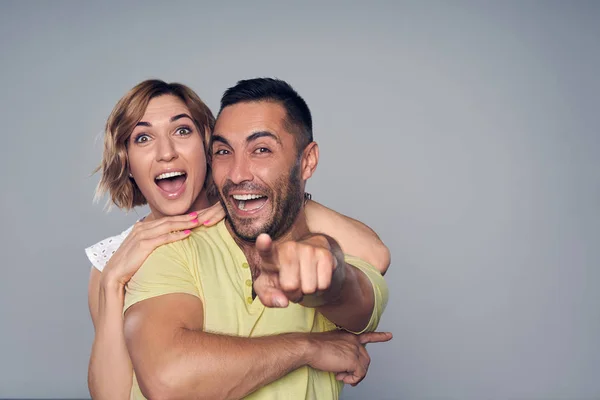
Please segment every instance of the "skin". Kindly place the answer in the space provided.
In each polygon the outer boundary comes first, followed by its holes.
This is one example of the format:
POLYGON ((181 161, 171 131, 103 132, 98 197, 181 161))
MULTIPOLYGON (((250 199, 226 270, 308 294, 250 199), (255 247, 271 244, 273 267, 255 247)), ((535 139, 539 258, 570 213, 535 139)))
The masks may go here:
MULTIPOLYGON (((291 300, 308 307, 315 307, 331 321, 350 330, 362 330, 367 324, 373 310, 373 289, 365 274, 345 263, 340 245, 330 236, 310 233, 303 206, 287 228, 278 225, 286 211, 282 206, 288 196, 304 192, 304 182, 314 173, 318 160, 318 147, 313 143, 303 150, 300 163, 293 135, 285 130, 283 108, 276 103, 257 102, 236 104, 222 110, 215 128, 213 151, 213 177, 228 215, 227 226, 245 254, 255 277, 254 289, 266 307, 285 307, 291 300), (268 198, 251 211, 240 209, 232 195, 264 194, 268 198), (289 188, 282 177, 301 186, 299 191, 289 188), (292 179, 295 172, 300 179, 292 179)), ((136 303, 125 312, 125 338, 140 387, 146 398, 196 398, 235 399, 240 398, 298 368, 304 366, 335 373, 338 380, 357 385, 364 377, 369 365, 368 355, 361 344, 391 340, 390 333, 372 333, 356 335, 341 331, 316 334, 293 333, 256 338, 234 337, 203 332, 203 304, 199 298, 186 294, 168 294, 136 303)))
POLYGON ((318 164, 319 150, 315 142, 308 144, 299 155, 296 137, 287 130, 285 108, 278 103, 262 101, 238 103, 222 110, 213 135, 213 178, 219 190, 220 199, 228 215, 227 225, 231 232, 243 232, 234 237, 249 261, 255 279, 254 289, 263 304, 269 307, 284 307, 291 301, 316 308, 326 317, 337 325, 353 331, 360 331, 368 324, 373 308, 373 291, 369 280, 355 268, 345 263, 343 253, 338 243, 332 237, 310 233, 303 207, 294 209, 294 205, 301 205, 306 181, 312 176, 318 164), (261 206, 252 211, 239 209, 235 195, 265 195, 261 206))
MULTIPOLYGON (((91 270, 88 292, 89 307, 95 329, 95 335, 88 372, 88 385, 93 399, 128 399, 130 394, 132 378, 132 364, 126 346, 122 313, 124 301, 124 286, 152 251, 158 246, 187 237, 187 231, 201 224, 212 225, 224 218, 224 212, 219 203, 210 207, 202 186, 206 171, 204 149, 198 130, 188 118, 183 117, 171 122, 172 117, 190 113, 177 97, 166 95, 152 99, 142 119, 151 126, 140 125, 136 127, 129 140, 128 153, 130 170, 137 184, 148 201, 151 212, 143 221, 136 224, 133 230, 107 264, 102 273, 95 268, 91 270), (183 169, 187 173, 186 188, 182 196, 175 200, 165 198, 153 182, 156 174, 171 169, 183 169), (188 133, 182 126, 193 131, 188 133)), ((389 251, 372 230, 358 221, 349 218, 310 200, 305 207, 308 227, 313 232, 326 232, 338 238, 343 250, 369 261, 384 274, 389 265, 389 251)), ((323 343, 334 343, 346 346, 347 354, 360 354, 364 362, 369 357, 355 346, 365 341, 389 340, 388 336, 347 336, 343 339, 323 338, 320 342, 305 337, 283 338, 286 350, 293 341, 301 354, 308 348, 307 342, 317 342, 324 347, 322 351, 334 349, 323 343)), ((309 348, 317 347, 314 343, 309 348)))

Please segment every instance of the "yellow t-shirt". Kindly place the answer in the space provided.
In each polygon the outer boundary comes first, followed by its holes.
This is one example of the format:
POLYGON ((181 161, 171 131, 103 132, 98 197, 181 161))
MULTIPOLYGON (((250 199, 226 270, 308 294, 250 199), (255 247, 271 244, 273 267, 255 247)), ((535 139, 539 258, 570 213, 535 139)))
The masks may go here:
MULTIPOLYGON (((223 222, 209 228, 199 227, 186 239, 159 247, 148 258, 128 284, 125 299, 125 309, 143 300, 170 293, 184 293, 196 296, 202 300, 204 309, 204 331, 246 337, 255 337, 292 332, 323 332, 336 329, 335 325, 314 309, 292 303, 286 308, 281 309, 264 307, 258 298, 252 299, 252 280, 249 265, 242 250, 235 242, 223 222)), ((335 380, 335 375, 304 366, 250 394, 246 399, 259 400, 294 399, 337 399, 344 384, 335 380)), ((387 286, 380 273, 369 264, 355 257, 346 256, 346 262, 364 272, 373 285, 375 297, 375 308, 365 332, 375 330, 387 302, 387 286)), ((134 377, 131 399, 145 399, 134 377)))

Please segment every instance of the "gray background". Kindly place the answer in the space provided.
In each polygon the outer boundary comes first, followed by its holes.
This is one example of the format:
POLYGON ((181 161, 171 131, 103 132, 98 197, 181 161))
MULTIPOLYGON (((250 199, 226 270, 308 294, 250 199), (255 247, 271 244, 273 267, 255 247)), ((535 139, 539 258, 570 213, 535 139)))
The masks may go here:
POLYGON ((150 76, 190 84, 215 112, 222 91, 243 77, 276 76, 290 81, 306 99, 314 112, 315 136, 321 147, 321 163, 308 188, 318 201, 372 225, 392 250, 393 264, 387 277, 392 295, 380 328, 395 332, 391 344, 369 346, 373 361, 367 379, 356 388, 346 388, 344 399, 600 399, 600 247, 600 129, 600 2, 373 2, 369 4, 254 2, 131 2, 119 3, 2 1, 0 7, 1 242, 2 276, 0 283, 0 397, 87 397, 86 368, 93 335, 86 299, 89 266, 82 248, 124 229, 143 213, 106 212, 91 200, 98 177, 89 175, 100 159, 103 124, 114 104, 131 86, 150 76))

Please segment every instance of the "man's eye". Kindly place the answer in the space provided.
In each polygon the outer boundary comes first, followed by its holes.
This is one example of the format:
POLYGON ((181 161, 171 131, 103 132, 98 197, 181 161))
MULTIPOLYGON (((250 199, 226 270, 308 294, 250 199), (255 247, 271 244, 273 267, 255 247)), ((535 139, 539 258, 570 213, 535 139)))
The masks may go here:
POLYGON ((271 152, 268 148, 262 147, 255 149, 255 153, 269 153, 271 152))
POLYGON ((229 153, 227 150, 223 149, 218 149, 220 150, 216 150, 214 154, 217 155, 225 155, 229 153))

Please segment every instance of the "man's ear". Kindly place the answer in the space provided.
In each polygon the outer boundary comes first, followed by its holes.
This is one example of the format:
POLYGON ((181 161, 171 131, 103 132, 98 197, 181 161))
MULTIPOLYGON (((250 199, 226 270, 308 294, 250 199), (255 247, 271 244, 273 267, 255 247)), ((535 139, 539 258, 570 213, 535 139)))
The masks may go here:
POLYGON ((303 152, 302 157, 301 165, 302 171, 302 180, 306 180, 310 178, 316 169, 318 164, 319 154, 319 149, 317 143, 313 141, 307 145, 303 152))

